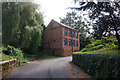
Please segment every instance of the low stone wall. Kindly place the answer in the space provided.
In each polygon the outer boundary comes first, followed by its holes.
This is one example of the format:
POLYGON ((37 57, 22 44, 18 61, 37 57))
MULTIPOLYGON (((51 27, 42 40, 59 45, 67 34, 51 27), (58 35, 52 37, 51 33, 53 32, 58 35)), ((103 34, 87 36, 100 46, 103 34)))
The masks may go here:
POLYGON ((0 62, 0 75, 1 73, 3 77, 4 76, 9 72, 18 66, 18 60, 16 59, 11 59, 13 60, 4 61, 0 62))

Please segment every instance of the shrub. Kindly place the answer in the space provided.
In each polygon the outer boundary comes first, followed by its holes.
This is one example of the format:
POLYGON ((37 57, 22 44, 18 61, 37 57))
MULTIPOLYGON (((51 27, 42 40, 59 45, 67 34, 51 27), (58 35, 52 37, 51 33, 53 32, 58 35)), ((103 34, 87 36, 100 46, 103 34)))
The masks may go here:
POLYGON ((12 58, 17 58, 19 62, 19 66, 21 66, 23 63, 24 57, 22 52, 19 48, 15 48, 12 46, 8 45, 7 48, 3 48, 3 52, 4 52, 8 55, 14 57, 12 58))
POLYGON ((80 51, 83 52, 89 51, 98 50, 104 47, 104 45, 100 44, 102 45, 94 46, 89 48, 85 48, 82 50, 80 51))
POLYGON ((0 60, 3 61, 10 60, 11 59, 15 59, 11 56, 9 56, 4 54, 0 54, 0 60))
POLYGON ((111 55, 107 55, 101 54, 103 55, 97 54, 73 54, 72 58, 73 58, 72 62, 77 65, 90 75, 94 77, 95 78, 116 78, 116 79, 120 78, 120 67, 119 69, 120 63, 120 56, 111 55))
POLYGON ((106 43, 106 47, 108 50, 117 49, 118 47, 118 45, 116 45, 113 43, 108 43, 107 45, 106 43))
POLYGON ((107 50, 116 49, 118 48, 118 45, 116 44, 116 40, 111 38, 106 37, 102 37, 101 40, 96 40, 96 41, 91 43, 91 44, 86 45, 84 49, 80 51, 83 52, 89 51, 98 50, 104 48, 109 49, 107 50))

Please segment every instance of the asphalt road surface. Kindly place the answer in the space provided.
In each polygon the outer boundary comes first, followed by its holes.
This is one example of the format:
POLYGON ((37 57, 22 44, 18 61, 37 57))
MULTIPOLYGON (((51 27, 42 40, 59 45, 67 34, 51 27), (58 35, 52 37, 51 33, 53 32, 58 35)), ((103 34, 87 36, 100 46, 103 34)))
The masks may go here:
POLYGON ((70 77, 69 72, 67 72, 66 68, 66 64, 72 60, 72 57, 60 57, 62 58, 47 59, 42 60, 38 60, 30 62, 27 64, 12 71, 7 77, 10 78, 71 78, 71 75, 70 77))

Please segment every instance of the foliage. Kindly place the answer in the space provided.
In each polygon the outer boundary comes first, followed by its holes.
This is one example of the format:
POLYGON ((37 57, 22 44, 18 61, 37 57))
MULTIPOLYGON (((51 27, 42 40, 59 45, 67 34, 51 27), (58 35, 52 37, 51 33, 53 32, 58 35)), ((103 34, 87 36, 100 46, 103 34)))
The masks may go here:
POLYGON ((8 55, 10 55, 7 57, 12 56, 12 58, 14 58, 18 59, 19 63, 19 67, 20 66, 23 64, 24 60, 24 55, 22 51, 18 48, 14 48, 13 46, 8 45, 6 49, 3 49, 3 52, 8 55))
POLYGON ((104 48, 102 49, 91 51, 81 52, 83 51, 76 52, 74 53, 85 54, 100 54, 113 55, 119 55, 120 51, 120 50, 109 50, 104 48))
POLYGON ((104 47, 104 45, 97 45, 99 46, 95 46, 90 48, 85 48, 82 50, 80 51, 83 52, 89 51, 98 50, 104 47))
POLYGON ((2 35, 0 31, 0 48, 2 45, 2 35))
POLYGON ((5 45, 10 45, 21 48, 26 51, 27 49, 27 52, 29 48, 29 53, 33 53, 37 51, 38 51, 40 45, 41 47, 42 43, 42 33, 44 25, 43 16, 41 12, 37 10, 38 6, 38 5, 32 2, 3 2, 2 5, 2 27, 3 25, 2 30, 2 43, 5 45), (32 46, 31 43, 28 42, 32 42, 32 46), (36 40, 37 39, 39 40, 36 40))
POLYGON ((120 78, 120 67, 119 69, 120 63, 120 56, 112 55, 106 55, 102 54, 104 55, 94 54, 73 54, 73 58, 72 62, 77 65, 90 75, 94 77, 95 78, 102 78, 106 79, 107 78, 113 78, 117 79, 120 78))
POLYGON ((11 56, 7 55, 1 53, 0 56, 0 61, 10 60, 11 59, 15 59, 11 56))
POLYGON ((106 37, 102 37, 100 40, 96 40, 96 41, 91 43, 91 44, 86 45, 84 49, 80 51, 83 52, 89 51, 98 50, 104 48, 109 49, 107 50, 117 49, 118 47, 117 43, 116 45, 116 40, 111 38, 106 37))
POLYGON ((37 53, 39 48, 40 48, 42 41, 42 32, 40 28, 36 26, 34 27, 32 27, 26 26, 23 32, 24 35, 22 39, 23 39, 22 42, 21 47, 24 48, 25 52, 30 53, 37 53))
POLYGON ((85 44, 86 46, 89 42, 90 44, 90 39, 87 35, 90 33, 89 30, 89 29, 82 20, 81 16, 80 16, 75 12, 68 12, 65 18, 60 18, 60 22, 69 26, 75 29, 80 32, 80 36, 79 34, 80 38, 80 47, 81 49, 85 47, 85 44))
POLYGON ((92 24, 90 25, 92 25, 94 30, 93 35, 98 38, 102 37, 102 36, 107 34, 108 33, 115 32, 116 38, 118 41, 118 46, 120 50, 120 39, 119 34, 120 22, 119 24, 120 18, 120 14, 119 14, 120 12, 119 7, 120 9, 120 4, 119 4, 120 2, 96 2, 98 3, 90 2, 80 2, 79 0, 75 1, 77 0, 73 0, 76 2, 79 2, 80 6, 80 8, 72 8, 75 9, 82 11, 89 11, 89 17, 91 20, 90 24, 91 22, 92 24))
POLYGON ((79 35, 80 37, 80 50, 82 50, 85 46, 89 44, 93 41, 92 38, 93 37, 87 36, 81 34, 79 35))
POLYGON ((69 26, 73 28, 77 28, 76 27, 81 25, 82 24, 81 20, 81 16, 78 16, 76 12, 67 12, 67 14, 65 18, 60 18, 60 22, 69 26))
POLYGON ((117 49, 118 47, 118 45, 116 45, 113 43, 110 43, 106 44, 108 50, 117 49))

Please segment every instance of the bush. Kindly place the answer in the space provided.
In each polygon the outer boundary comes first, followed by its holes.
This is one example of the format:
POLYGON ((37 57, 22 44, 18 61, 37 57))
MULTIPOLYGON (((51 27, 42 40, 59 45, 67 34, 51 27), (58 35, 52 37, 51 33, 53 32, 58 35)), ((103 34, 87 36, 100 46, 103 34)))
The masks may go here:
POLYGON ((20 66, 22 65, 24 60, 24 56, 22 52, 19 48, 14 48, 13 46, 9 46, 8 44, 7 48, 3 48, 3 52, 8 55, 13 57, 14 58, 18 59, 19 63, 19 67, 20 66))
POLYGON ((85 48, 82 50, 80 51, 83 52, 89 51, 98 50, 104 47, 104 45, 97 45, 99 46, 94 46, 90 48, 85 48))
POLYGON ((9 56, 4 54, 0 54, 0 61, 4 61, 14 59, 12 56, 9 56))
POLYGON ((96 54, 73 54, 72 58, 73 58, 72 62, 77 65, 90 75, 94 77, 95 78, 116 78, 116 79, 120 78, 120 67, 119 69, 120 65, 120 56, 110 55, 106 55, 102 54, 104 55, 96 54))
POLYGON ((118 45, 116 45, 113 43, 108 43, 107 45, 106 43, 106 47, 108 50, 117 49, 118 47, 118 45))
POLYGON ((117 49, 118 47, 117 43, 116 45, 116 41, 117 40, 106 37, 102 37, 101 40, 96 40, 96 41, 91 43, 91 44, 86 45, 84 49, 80 51, 83 52, 89 51, 98 50, 104 48, 109 49, 107 50, 117 49))

